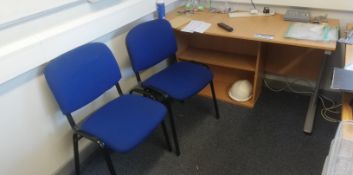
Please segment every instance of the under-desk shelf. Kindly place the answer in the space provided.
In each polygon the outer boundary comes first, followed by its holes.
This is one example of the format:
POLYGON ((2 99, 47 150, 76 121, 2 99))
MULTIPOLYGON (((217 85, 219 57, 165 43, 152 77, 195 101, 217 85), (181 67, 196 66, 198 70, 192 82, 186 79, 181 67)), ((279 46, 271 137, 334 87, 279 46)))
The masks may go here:
MULTIPOLYGON (((249 100, 245 102, 238 102, 234 100, 229 97, 228 92, 232 85, 232 84, 238 80, 249 80, 252 84, 254 83, 253 78, 254 80, 254 73, 235 69, 227 68, 216 66, 209 66, 212 71, 214 75, 213 79, 215 91, 216 93, 217 99, 222 101, 236 105, 241 106, 248 108, 253 108, 256 101, 253 97, 249 100)), ((200 95, 208 97, 212 97, 209 85, 202 90, 199 94, 200 95)))
MULTIPOLYGON (((228 92, 232 84, 229 82, 219 81, 215 80, 214 83, 216 87, 215 87, 217 99, 222 101, 236 105, 241 106, 248 108, 253 108, 255 103, 253 98, 245 102, 239 102, 234 100, 229 97, 228 92)), ((209 97, 211 97, 211 94, 210 87, 208 86, 202 90, 199 94, 199 95, 209 97)))
POLYGON ((194 61, 206 64, 236 69, 248 71, 255 71, 256 65, 256 56, 242 55, 233 53, 229 53, 218 51, 206 49, 201 49, 190 47, 179 53, 178 52, 177 57, 180 59, 190 61, 194 61))

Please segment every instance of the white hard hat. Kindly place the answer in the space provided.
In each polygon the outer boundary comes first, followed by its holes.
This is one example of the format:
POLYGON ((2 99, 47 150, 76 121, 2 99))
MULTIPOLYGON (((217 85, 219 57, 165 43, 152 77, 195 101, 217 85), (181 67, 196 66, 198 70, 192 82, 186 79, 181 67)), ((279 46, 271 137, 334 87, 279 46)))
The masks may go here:
POLYGON ((248 101, 252 96, 252 87, 251 83, 247 80, 239 80, 234 83, 233 84, 229 90, 228 95, 229 93, 230 98, 231 98, 234 100, 242 102, 248 101))

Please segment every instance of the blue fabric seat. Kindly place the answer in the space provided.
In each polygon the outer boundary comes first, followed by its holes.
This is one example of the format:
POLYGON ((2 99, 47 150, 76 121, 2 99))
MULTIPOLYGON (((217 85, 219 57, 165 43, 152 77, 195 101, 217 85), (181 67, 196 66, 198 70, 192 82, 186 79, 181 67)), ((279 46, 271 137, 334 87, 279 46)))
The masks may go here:
POLYGON ((171 109, 171 105, 170 101, 174 100, 183 101, 200 92, 205 86, 210 85, 217 119, 219 118, 218 106, 212 79, 213 79, 212 71, 204 65, 192 62, 176 61, 177 42, 173 30, 169 22, 163 19, 158 19, 139 24, 129 32, 126 38, 126 42, 132 65, 135 74, 138 81, 146 90, 154 92, 162 102, 166 104, 169 113, 173 137, 177 155, 180 155, 180 151, 173 117, 171 109), (169 60, 174 63, 159 72, 154 74, 145 80, 142 80, 139 73, 150 68, 163 61, 169 60))
POLYGON ((155 101, 136 95, 124 95, 119 98, 113 100, 92 114, 81 126, 81 130, 96 136, 109 147, 114 150, 120 152, 127 152, 131 150, 141 143, 162 121, 166 115, 166 110, 163 105, 155 101), (131 108, 136 108, 135 110, 131 108))
MULTIPOLYGON (((167 111, 166 107, 161 103, 145 97, 133 94, 123 95, 119 83, 121 76, 119 68, 113 55, 107 46, 101 43, 90 43, 72 50, 60 56, 48 63, 44 71, 44 74, 49 86, 61 110, 66 116, 73 131, 73 139, 74 151, 76 174, 80 174, 80 166, 78 145, 81 138, 86 138, 97 144, 104 155, 107 164, 111 174, 116 174, 109 153, 110 150, 126 153, 136 147, 148 137, 159 124, 161 124, 169 150, 171 151, 171 146, 164 121, 167 111), (85 118, 81 125, 77 125, 72 114, 74 112, 90 103, 110 89, 115 86, 119 94, 119 96, 101 107, 85 118)), ((147 96, 143 92, 142 95, 147 96)))
POLYGON ((171 98, 178 100, 184 100, 196 94, 207 85, 212 79, 212 74, 208 68, 202 65, 197 64, 189 62, 178 62, 165 69, 151 77, 147 79, 143 82, 143 86, 148 87, 153 87, 171 96, 171 98))

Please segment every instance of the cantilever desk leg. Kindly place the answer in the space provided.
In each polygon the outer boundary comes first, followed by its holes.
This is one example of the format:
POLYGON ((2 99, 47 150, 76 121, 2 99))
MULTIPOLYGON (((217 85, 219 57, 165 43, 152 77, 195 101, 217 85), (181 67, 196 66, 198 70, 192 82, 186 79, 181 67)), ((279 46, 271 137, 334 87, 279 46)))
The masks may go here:
POLYGON ((325 51, 325 56, 322 61, 321 63, 319 75, 315 86, 314 92, 311 96, 309 104, 304 125, 304 132, 308 134, 311 134, 312 132, 314 121, 315 115, 316 113, 317 101, 319 93, 320 86, 322 78, 326 63, 327 60, 331 54, 331 52, 329 51, 325 51))
POLYGON ((329 51, 325 51, 325 56, 321 62, 320 71, 319 75, 316 81, 314 92, 311 96, 310 98, 309 105, 304 124, 304 132, 310 135, 313 129, 314 122, 316 110, 317 101, 319 93, 322 76, 325 68, 326 62, 329 57, 331 54, 331 52, 329 51))

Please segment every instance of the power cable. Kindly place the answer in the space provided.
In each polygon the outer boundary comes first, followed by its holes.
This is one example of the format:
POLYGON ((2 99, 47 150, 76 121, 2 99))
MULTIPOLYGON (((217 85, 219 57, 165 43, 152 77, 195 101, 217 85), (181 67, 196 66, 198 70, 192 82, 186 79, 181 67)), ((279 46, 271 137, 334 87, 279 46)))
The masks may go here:
MULTIPOLYGON (((337 123, 341 121, 339 120, 329 116, 330 112, 332 114, 338 114, 341 112, 337 110, 343 105, 341 104, 336 104, 335 101, 328 97, 323 95, 320 95, 318 96, 322 105, 322 108, 320 112, 321 116, 327 121, 334 123, 337 123), (329 105, 326 104, 329 103, 329 105)), ((287 79, 285 82, 285 85, 282 87, 278 89, 271 87, 266 79, 264 79, 264 83, 266 87, 272 91, 276 92, 280 92, 285 90, 287 89, 291 92, 299 94, 313 94, 314 90, 313 89, 310 91, 299 91, 293 88, 292 85, 293 84, 298 81, 300 80, 298 79, 292 80, 290 83, 287 79)), ((310 88, 312 84, 308 81, 305 81, 308 83, 308 84, 310 88)))

